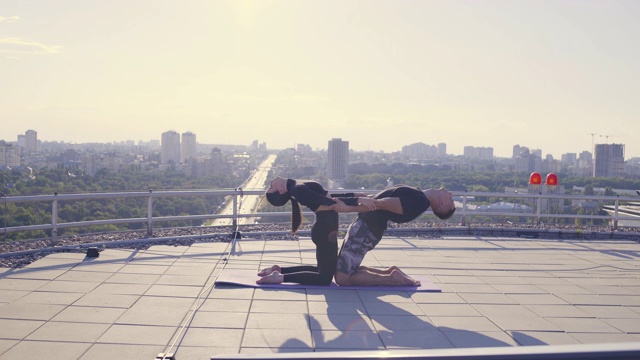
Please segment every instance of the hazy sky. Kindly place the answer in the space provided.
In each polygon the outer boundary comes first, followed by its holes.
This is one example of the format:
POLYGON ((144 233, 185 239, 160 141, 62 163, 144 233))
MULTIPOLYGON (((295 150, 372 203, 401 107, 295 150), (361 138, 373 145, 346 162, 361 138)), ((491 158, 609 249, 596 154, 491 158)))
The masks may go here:
POLYGON ((200 143, 249 144, 256 139, 275 149, 302 143, 324 149, 334 136, 350 142, 351 149, 397 151, 404 145, 419 142, 434 145, 444 141, 449 153, 461 154, 465 145, 493 147, 495 156, 510 156, 514 143, 543 151, 543 156, 591 150, 592 141, 626 144, 626 158, 640 155, 640 1, 542 1, 538 0, 444 1, 338 1, 88 0, 3 0, 0 4, 0 139, 14 141, 29 128, 37 131, 39 139, 48 141, 93 142, 159 139, 162 131, 195 132, 200 143))

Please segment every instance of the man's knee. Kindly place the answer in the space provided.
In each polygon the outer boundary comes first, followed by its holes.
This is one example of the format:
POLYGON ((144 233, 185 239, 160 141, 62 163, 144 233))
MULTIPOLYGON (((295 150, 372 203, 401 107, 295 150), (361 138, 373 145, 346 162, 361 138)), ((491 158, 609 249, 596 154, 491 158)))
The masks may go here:
POLYGON ((349 286, 350 282, 350 276, 347 274, 339 271, 335 273, 335 279, 336 283, 340 286, 349 286))

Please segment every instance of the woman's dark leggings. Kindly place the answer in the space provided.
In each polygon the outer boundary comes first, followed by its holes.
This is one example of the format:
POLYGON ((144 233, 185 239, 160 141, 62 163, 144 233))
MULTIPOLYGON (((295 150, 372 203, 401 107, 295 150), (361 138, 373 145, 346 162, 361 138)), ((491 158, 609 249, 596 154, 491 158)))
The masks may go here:
POLYGON ((290 282, 302 284, 317 285, 327 285, 331 284, 336 268, 338 247, 337 241, 338 231, 338 213, 334 211, 320 211, 316 213, 316 220, 311 231, 311 238, 316 247, 316 252, 317 266, 298 266, 281 268, 281 271, 284 275, 284 282, 290 282))

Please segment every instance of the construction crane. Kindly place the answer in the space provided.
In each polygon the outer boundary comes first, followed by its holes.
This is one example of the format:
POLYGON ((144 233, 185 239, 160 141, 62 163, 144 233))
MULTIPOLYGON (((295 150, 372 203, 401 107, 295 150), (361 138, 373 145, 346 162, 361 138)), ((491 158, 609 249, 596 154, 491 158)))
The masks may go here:
POLYGON ((605 137, 605 143, 608 144, 608 138, 611 137, 616 137, 616 135, 599 135, 599 137, 605 137))

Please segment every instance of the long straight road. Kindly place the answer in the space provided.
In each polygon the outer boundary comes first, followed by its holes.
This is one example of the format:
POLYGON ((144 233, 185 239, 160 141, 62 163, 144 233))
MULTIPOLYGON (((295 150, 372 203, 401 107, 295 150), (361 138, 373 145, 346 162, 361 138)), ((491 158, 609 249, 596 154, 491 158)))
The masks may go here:
MULTIPOLYGON (((264 190, 264 185, 270 170, 277 156, 272 154, 267 157, 258 167, 251 177, 246 180, 241 186, 244 190, 264 190)), ((238 213, 251 213, 255 212, 262 195, 244 195, 238 199, 238 213)), ((229 198, 226 205, 219 214, 233 214, 233 202, 231 198, 229 198)), ((215 219, 212 223, 213 226, 224 226, 232 224, 232 219, 228 219, 215 219)), ((255 218, 238 218, 238 225, 255 224, 255 218)))

